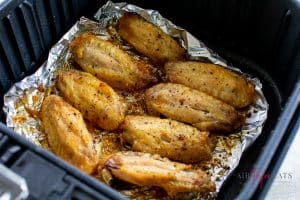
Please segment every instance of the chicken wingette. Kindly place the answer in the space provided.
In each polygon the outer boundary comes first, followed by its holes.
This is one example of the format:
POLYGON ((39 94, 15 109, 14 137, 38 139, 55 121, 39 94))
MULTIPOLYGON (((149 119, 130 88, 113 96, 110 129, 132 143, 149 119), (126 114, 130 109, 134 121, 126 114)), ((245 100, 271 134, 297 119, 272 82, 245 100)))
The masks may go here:
POLYGON ((109 41, 101 39, 95 35, 89 33, 85 33, 80 35, 71 42, 70 46, 71 52, 75 60, 80 66, 83 70, 90 73, 94 75, 101 80, 107 83, 114 88, 119 89, 130 90, 139 89, 144 87, 153 82, 157 82, 157 79, 153 72, 152 67, 150 64, 136 57, 131 56, 120 48, 109 41))
POLYGON ((133 46, 137 51, 146 56, 150 58, 153 62, 161 64, 167 62, 167 61, 182 60, 186 51, 170 36, 165 33, 158 27, 151 23, 147 21, 142 17, 136 14, 130 13, 125 13, 119 20, 118 31, 122 39, 123 39, 133 46))
POLYGON ((148 110, 153 114, 157 114, 159 113, 167 117, 183 122, 188 123, 203 131, 214 131, 229 132, 241 128, 243 121, 243 117, 231 106, 215 98, 197 90, 195 90, 180 84, 168 83, 163 83, 152 87, 145 92, 145 99, 148 110))
POLYGON ((165 68, 167 77, 171 82, 176 83, 182 84, 197 90, 204 92, 233 106, 236 108, 241 108, 245 107, 249 105, 254 101, 255 95, 255 90, 253 84, 248 81, 241 76, 234 72, 217 65, 199 62, 191 61, 185 62, 170 62, 165 64, 165 68))
POLYGON ((134 184, 142 186, 157 186, 161 187, 166 190, 169 195, 174 195, 181 192, 201 192, 206 193, 215 191, 215 185, 209 178, 202 170, 193 170, 191 165, 188 165, 176 162, 173 162, 165 158, 163 158, 158 155, 152 155, 147 153, 133 152, 119 152, 113 155, 106 161, 105 166, 115 177, 124 181, 134 184))
POLYGON ((76 109, 66 102, 60 97, 55 95, 50 95, 44 99, 42 105, 40 114, 42 123, 49 145, 51 149, 54 153, 68 162, 74 165, 85 172, 89 174, 93 172, 97 164, 97 155, 93 145, 93 140, 92 136, 88 130, 84 121, 81 113, 76 109))
POLYGON ((75 70, 71 70, 69 71, 59 71, 57 77, 57 86, 61 93, 63 97, 83 114, 83 116, 94 124, 106 130, 114 130, 118 128, 119 124, 123 121, 125 114, 125 106, 124 99, 120 96, 106 83, 101 81, 92 75, 88 73, 75 70))
POLYGON ((123 139, 132 146, 132 150, 161 155, 170 159, 186 163, 194 163, 211 158, 211 144, 209 140, 209 132, 200 132, 197 128, 169 119, 161 119, 157 117, 145 116, 133 116, 127 115, 122 126, 123 130, 123 139))

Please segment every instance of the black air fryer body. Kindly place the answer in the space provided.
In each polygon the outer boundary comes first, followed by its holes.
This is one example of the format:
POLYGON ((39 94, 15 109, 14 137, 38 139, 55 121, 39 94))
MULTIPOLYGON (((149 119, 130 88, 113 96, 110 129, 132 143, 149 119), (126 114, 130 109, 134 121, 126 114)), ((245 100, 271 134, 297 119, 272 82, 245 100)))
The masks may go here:
MULTIPOLYGON (((261 173, 275 174, 288 148, 288 141, 292 140, 300 123, 299 110, 300 94, 300 1, 294 0, 243 0, 190 0, 180 1, 162 0, 142 1, 126 1, 145 8, 158 10, 162 15, 178 25, 186 29, 229 62, 243 71, 259 78, 263 84, 263 90, 270 105, 269 116, 261 135, 250 148, 246 151, 233 175, 226 181, 219 194, 218 199, 239 199, 262 198, 267 190, 272 178, 266 181, 263 188, 258 188, 259 180, 248 176, 254 168, 261 173)), ((82 16, 92 17, 98 8, 107 1, 97 0, 8 0, 0 2, 0 107, 3 107, 3 96, 12 84, 19 81, 36 70, 46 59, 49 50, 70 27, 82 16)), ((4 126, 5 115, 0 111, 1 120, 0 125, 0 162, 25 178, 29 187, 31 199, 121 199, 118 193, 93 178, 86 175, 50 153, 28 142, 23 138, 4 126)))

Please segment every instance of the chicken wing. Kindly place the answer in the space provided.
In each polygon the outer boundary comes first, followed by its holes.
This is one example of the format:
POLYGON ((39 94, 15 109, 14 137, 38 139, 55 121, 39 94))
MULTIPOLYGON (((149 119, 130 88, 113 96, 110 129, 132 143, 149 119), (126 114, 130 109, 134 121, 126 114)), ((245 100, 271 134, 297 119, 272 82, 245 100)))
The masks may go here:
POLYGON ((254 100, 255 94, 255 90, 253 84, 246 80, 241 76, 236 73, 217 65, 213 64, 204 63, 200 62, 189 61, 187 62, 168 62, 165 66, 167 77, 171 82, 175 83, 179 83, 206 93, 231 105, 237 108, 242 108, 247 106, 251 104, 254 100))
POLYGON ((125 114, 125 106, 124 99, 117 94, 111 87, 104 82, 101 81, 89 73, 72 70, 70 71, 59 71, 57 77, 57 85, 63 97, 82 113, 84 117, 96 125, 106 130, 114 130, 118 128, 119 124, 123 121, 125 114))
POLYGON ((145 98, 148 110, 154 114, 157 113, 156 112, 173 119, 191 124, 201 130, 206 131, 222 131, 226 132, 235 130, 241 127, 243 123, 243 117, 231 106, 223 102, 197 90, 192 89, 183 85, 171 83, 163 83, 152 87, 146 91, 145 98))
POLYGON ((136 14, 130 13, 126 13, 120 18, 119 22, 118 31, 122 39, 123 39, 133 46, 137 51, 146 56, 150 58, 153 62, 161 64, 168 61, 179 60, 183 59, 185 51, 172 37, 163 32, 160 28, 149 22, 140 16, 136 14))
POLYGON ((95 150, 93 146, 93 140, 91 135, 87 129, 86 125, 80 112, 62 99, 61 97, 54 95, 50 95, 44 99, 41 109, 41 119, 44 130, 46 134, 49 145, 52 151, 60 157, 84 171, 89 174, 93 172, 97 164, 97 155, 95 150))
POLYGON ((99 38, 95 35, 88 33, 80 35, 71 42, 70 47, 72 54, 76 62, 81 66, 83 70, 90 73, 94 75, 101 80, 107 83, 113 87, 118 89, 131 90, 142 88, 146 86, 152 82, 156 82, 157 78, 152 71, 152 66, 141 59, 131 56, 116 45, 113 44, 109 41, 104 40, 99 38))
POLYGON ((211 145, 208 137, 210 133, 206 132, 202 132, 191 126, 169 119, 161 119, 156 117, 146 116, 126 116, 122 127, 124 131, 123 136, 124 140, 132 145, 132 150, 161 155, 161 156, 171 158, 169 159, 187 163, 194 163, 211 158, 211 145))
POLYGON ((207 176, 202 170, 193 170, 191 165, 187 165, 176 162, 172 162, 165 158, 161 158, 161 157, 157 155, 153 155, 145 153, 131 152, 120 152, 113 155, 107 160, 105 165, 108 170, 116 177, 124 181, 134 184, 142 186, 157 186, 161 187, 165 189, 169 195, 174 195, 181 192, 201 192, 206 193, 215 191, 215 184, 207 176))

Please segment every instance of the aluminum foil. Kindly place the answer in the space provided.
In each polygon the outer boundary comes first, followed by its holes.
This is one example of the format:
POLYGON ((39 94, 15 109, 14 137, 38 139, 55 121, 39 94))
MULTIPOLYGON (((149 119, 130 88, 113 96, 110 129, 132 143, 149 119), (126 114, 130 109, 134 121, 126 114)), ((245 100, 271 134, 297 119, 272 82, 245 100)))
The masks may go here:
MULTIPOLYGON (((60 68, 70 67, 68 45, 72 39, 82 32, 92 32, 97 34, 104 38, 111 37, 107 28, 118 20, 124 12, 133 12, 137 13, 149 21, 158 26, 166 33, 178 39, 183 47, 187 50, 188 57, 192 60, 208 60, 213 63, 221 65, 232 70, 236 71, 254 83, 256 92, 256 97, 255 102, 247 110, 243 111, 247 117, 246 122, 241 131, 226 136, 220 135, 215 135, 216 147, 213 154, 212 161, 198 165, 194 165, 194 168, 200 168, 205 169, 215 182, 217 187, 216 193, 212 194, 208 197, 204 197, 199 194, 192 198, 199 199, 214 198, 221 187, 224 181, 237 166, 242 154, 256 139, 261 134, 263 126, 267 118, 268 108, 268 104, 262 91, 262 85, 260 81, 251 75, 243 73, 236 67, 228 65, 225 60, 220 57, 187 31, 164 18, 156 10, 146 10, 131 4, 123 3, 114 3, 109 1, 95 13, 96 22, 83 17, 74 25, 50 51, 48 59, 34 74, 13 85, 4 97, 4 105, 3 109, 6 114, 6 120, 7 126, 13 129, 18 133, 22 135, 32 142, 47 148, 43 132, 41 129, 39 118, 35 115, 39 109, 44 96, 53 91, 53 85, 55 78, 55 71, 60 68)), ((126 195, 133 198, 135 190, 122 190, 121 192, 126 195)))

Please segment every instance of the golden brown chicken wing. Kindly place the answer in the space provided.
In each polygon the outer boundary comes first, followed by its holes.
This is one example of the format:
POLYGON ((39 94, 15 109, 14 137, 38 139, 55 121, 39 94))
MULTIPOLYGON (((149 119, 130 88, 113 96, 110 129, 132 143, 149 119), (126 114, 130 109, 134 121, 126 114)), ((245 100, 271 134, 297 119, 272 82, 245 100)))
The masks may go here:
POLYGON ((120 18, 119 22, 118 31, 122 39, 123 39, 133 46, 137 51, 146 56, 150 58, 153 62, 158 63, 164 63, 168 61, 178 60, 182 60, 186 51, 170 36, 163 32, 160 28, 149 22, 140 16, 136 14, 130 13, 126 13, 120 18))
POLYGON ((69 102, 82 113, 84 117, 96 125, 104 129, 109 130, 113 130, 118 128, 119 124, 123 121, 125 114, 125 104, 123 98, 118 95, 110 86, 88 73, 75 70, 69 71, 59 71, 57 78, 57 86, 65 99, 69 102))
POLYGON ((54 95, 50 95, 43 100, 41 111, 41 118, 43 127, 46 134, 49 145, 52 151, 60 157, 84 171, 89 174, 92 173, 96 166, 98 161, 96 152, 93 145, 93 140, 91 135, 87 129, 86 125, 80 112, 62 99, 61 97, 54 95))
POLYGON ((171 158, 169 159, 187 163, 193 163, 209 159, 211 156, 211 144, 208 137, 210 133, 206 132, 202 132, 191 126, 169 119, 161 119, 156 117, 146 116, 129 116, 131 115, 125 117, 124 123, 122 127, 124 131, 123 136, 124 140, 132 145, 132 150, 161 155, 161 156, 171 158))
POLYGON ((202 92, 190 88, 180 84, 168 83, 163 83, 152 87, 146 91, 145 96, 146 103, 149 111, 153 113, 157 112, 163 115, 173 119, 191 124, 201 130, 206 131, 232 131, 241 127, 243 122, 243 117, 231 106, 202 92))
POLYGON ((255 94, 255 90, 253 84, 246 80, 241 76, 234 72, 217 65, 213 64, 204 63, 200 62, 189 61, 187 62, 168 62, 165 66, 167 77, 171 82, 175 83, 179 83, 206 93, 231 105, 237 108, 242 108, 247 106, 251 104, 254 100, 255 94))
POLYGON ((157 186, 161 187, 165 189, 169 195, 174 195, 181 192, 201 192, 206 193, 215 191, 215 184, 207 176, 202 170, 193 170, 191 165, 187 165, 176 162, 172 162, 165 158, 164 159, 157 155, 152 155, 147 153, 129 152, 120 152, 113 155, 107 160, 105 165, 108 170, 116 177, 124 181, 134 184, 142 186, 157 186))
POLYGON ((116 45, 108 41, 101 39, 95 35, 88 33, 80 35, 74 39, 70 45, 71 52, 76 62, 81 66, 83 70, 92 74, 110 85, 115 88, 120 89, 130 90, 142 88, 148 85, 149 83, 158 81, 152 71, 152 66, 144 61, 136 57, 131 56, 116 45))

